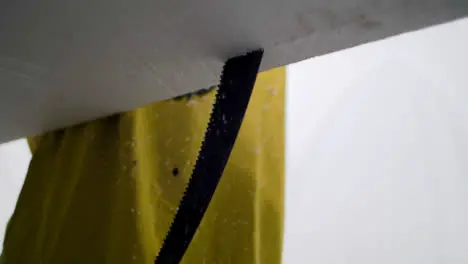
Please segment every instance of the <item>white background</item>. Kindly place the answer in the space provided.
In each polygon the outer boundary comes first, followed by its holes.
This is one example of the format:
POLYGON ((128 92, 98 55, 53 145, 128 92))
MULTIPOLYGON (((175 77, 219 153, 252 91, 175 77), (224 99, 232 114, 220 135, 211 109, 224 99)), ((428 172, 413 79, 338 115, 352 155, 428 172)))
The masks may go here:
POLYGON ((17 198, 21 189, 31 156, 26 140, 18 140, 0 145, 0 253, 3 247, 3 238, 6 225, 15 207, 17 198))
MULTIPOLYGON (((468 263, 468 105, 468 40, 468 19, 404 35, 298 63, 288 67, 287 116, 286 214, 285 229, 284 263, 356 264, 391 263, 429 264, 434 263, 468 263)), ((13 209, 30 157, 25 140, 0 145, 0 239, 3 235, 4 227, 13 209)))

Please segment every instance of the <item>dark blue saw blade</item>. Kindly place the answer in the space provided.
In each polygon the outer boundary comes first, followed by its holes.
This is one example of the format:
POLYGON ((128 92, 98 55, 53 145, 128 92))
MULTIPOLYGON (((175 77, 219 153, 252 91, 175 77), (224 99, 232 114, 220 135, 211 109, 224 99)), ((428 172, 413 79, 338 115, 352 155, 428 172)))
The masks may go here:
POLYGON ((180 263, 199 226, 213 196, 224 170, 235 142, 245 114, 256 79, 263 54, 263 50, 257 50, 250 53, 229 59, 224 66, 219 86, 203 142, 188 184, 175 216, 161 248, 155 260, 155 264, 175 264, 180 263))

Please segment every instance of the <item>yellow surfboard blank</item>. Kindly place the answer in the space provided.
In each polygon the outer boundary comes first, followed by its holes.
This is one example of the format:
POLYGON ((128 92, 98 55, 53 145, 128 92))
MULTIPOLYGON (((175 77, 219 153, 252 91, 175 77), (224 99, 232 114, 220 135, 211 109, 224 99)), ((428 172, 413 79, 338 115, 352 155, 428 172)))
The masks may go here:
MULTIPOLYGON (((27 177, 5 237, 3 257, 4 264, 22 263, 27 264, 100 263, 152 263, 173 218, 197 156, 213 102, 215 90, 202 95, 155 103, 135 110, 49 133, 30 140, 33 156, 27 177)), ((205 216, 184 258, 182 263, 281 263, 283 228, 284 142, 284 114, 285 68, 277 68, 259 75, 239 136, 224 174, 205 216)))

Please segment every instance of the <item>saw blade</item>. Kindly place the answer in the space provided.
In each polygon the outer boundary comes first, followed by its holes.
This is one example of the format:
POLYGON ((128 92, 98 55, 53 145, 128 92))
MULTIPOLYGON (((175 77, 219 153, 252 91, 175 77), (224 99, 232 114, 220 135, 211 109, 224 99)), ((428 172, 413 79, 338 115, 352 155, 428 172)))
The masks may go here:
POLYGON ((220 83, 200 151, 186 189, 171 225, 160 250, 155 260, 154 264, 175 264, 180 263, 207 209, 222 175, 235 142, 245 114, 256 79, 263 54, 263 50, 259 50, 229 59, 224 65, 220 83))

